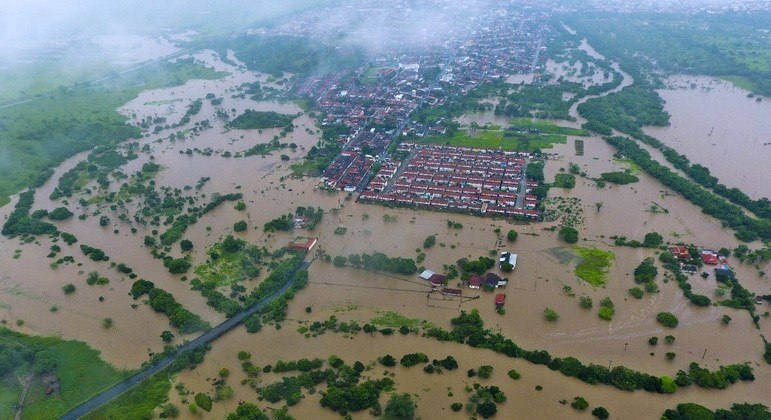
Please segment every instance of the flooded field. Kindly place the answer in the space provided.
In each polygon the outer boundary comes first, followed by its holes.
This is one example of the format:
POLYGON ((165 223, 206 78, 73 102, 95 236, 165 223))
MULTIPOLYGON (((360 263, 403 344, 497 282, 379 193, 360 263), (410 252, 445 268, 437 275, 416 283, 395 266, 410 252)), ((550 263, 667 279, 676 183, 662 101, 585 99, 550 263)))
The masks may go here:
POLYGON ((665 101, 665 110, 671 115, 669 127, 646 127, 645 131, 689 158, 692 162, 708 167, 713 175, 728 187, 737 187, 754 199, 771 196, 771 186, 768 181, 771 177, 771 169, 768 164, 768 158, 771 154, 771 137, 766 123, 771 119, 771 101, 748 97, 749 92, 728 82, 708 77, 677 76, 667 80, 668 89, 657 91, 665 101))
MULTIPOLYGON (((156 185, 177 188, 201 200, 216 193, 242 192, 246 209, 241 213, 228 201, 189 226, 183 236, 196 246, 190 253, 194 266, 209 259, 208 248, 233 230, 233 221, 245 219, 249 228, 235 236, 274 251, 298 236, 319 237, 318 249, 332 256, 379 252, 412 259, 425 252, 421 266, 439 272, 463 257, 473 259, 509 250, 520 255, 513 273, 494 272, 509 279, 505 314, 496 313, 492 293, 464 288, 463 295, 473 300, 443 299, 418 277, 367 272, 315 259, 309 269, 309 285, 290 301, 287 317, 280 329, 268 324, 259 333, 249 334, 240 326, 215 342, 202 365, 175 378, 192 392, 210 392, 221 368, 229 368, 234 398, 216 403, 205 418, 222 418, 242 401, 257 402, 257 394, 240 381, 245 378, 236 355, 241 350, 250 351, 257 367, 285 360, 339 355, 350 364, 357 360, 372 366, 365 375, 380 378, 385 368, 375 363, 376 357, 421 351, 433 358, 455 357, 461 366, 458 371, 427 375, 420 366, 391 368, 398 391, 415 394, 421 418, 467 417, 466 413, 452 413, 449 404, 468 400, 464 387, 477 381, 502 388, 509 400, 499 406, 499 418, 561 418, 586 416, 559 402, 583 395, 593 406, 605 406, 614 418, 658 418, 664 410, 687 400, 715 409, 736 402, 765 402, 771 386, 771 367, 762 361, 763 343, 759 335, 771 336, 771 322, 763 315, 756 330, 747 312, 719 306, 699 308, 687 302, 678 286, 659 269, 658 291, 635 300, 627 290, 635 286, 632 271, 646 257, 657 257, 655 250, 613 246, 612 235, 641 240, 646 233, 658 231, 666 241, 692 243, 715 249, 739 245, 732 233, 684 199, 667 191, 658 181, 613 158, 613 149, 598 137, 585 137, 583 156, 575 156, 575 136, 549 150, 558 158, 546 161, 546 183, 572 162, 585 172, 572 190, 552 188, 549 198, 578 198, 580 245, 611 251, 616 258, 608 269, 606 286, 594 287, 576 277, 575 267, 580 261, 574 249, 557 238, 557 221, 537 224, 515 224, 510 221, 360 204, 346 194, 318 190, 316 179, 291 179, 291 168, 320 137, 312 119, 293 103, 259 102, 234 96, 241 84, 267 78, 221 62, 209 51, 195 58, 231 75, 215 81, 191 80, 183 86, 144 92, 120 109, 134 124, 148 118, 165 117, 168 124, 179 123, 191 103, 212 93, 223 101, 219 108, 206 99, 188 124, 150 134, 138 142, 150 148, 120 169, 130 175, 152 160, 163 168, 154 178, 156 185), (558 357, 574 356, 585 363, 627 367, 656 375, 671 375, 694 361, 713 369, 725 364, 751 362, 756 376, 755 383, 737 383, 722 391, 689 388, 670 395, 620 391, 606 385, 590 385, 528 362, 453 343, 445 343, 415 335, 371 336, 361 333, 353 337, 332 333, 309 339, 296 330, 302 324, 332 317, 364 323, 386 310, 448 328, 450 318, 476 308, 488 326, 526 349, 543 349, 558 357), (294 130, 281 141, 298 145, 263 156, 235 157, 237 153, 271 141, 282 129, 229 130, 216 112, 223 109, 231 119, 245 110, 269 110, 295 115, 294 130), (310 204, 327 212, 313 231, 264 233, 265 222, 310 204), (636 172, 639 183, 599 188, 588 178, 627 168, 636 172), (465 372, 486 363, 496 368, 490 380, 468 379, 465 372), (606 295, 615 303, 615 314, 609 322, 598 318, 598 304, 606 295), (676 329, 666 329, 654 320, 661 311, 673 312, 681 322, 676 329), (206 120, 212 127, 172 140, 168 136, 206 120), (548 307, 560 313, 558 322, 546 322, 543 311, 548 307), (589 296, 595 303, 591 310, 579 307, 579 296, 589 296), (505 372, 513 368, 523 374, 520 381, 510 380, 505 372), (420 249, 428 235, 436 235, 436 246, 420 249), (513 244, 504 239, 509 228, 520 234, 513 244), (668 333, 676 337, 674 344, 662 343, 668 333), (461 229, 448 227, 448 219, 463 224, 461 229), (727 313, 734 319, 729 326, 720 321, 727 313), (651 336, 662 338, 657 346, 647 344, 651 336), (208 177, 199 189, 185 189, 208 177), (678 353, 673 361, 664 356, 669 351, 678 353)), ((83 205, 94 193, 78 193, 66 201, 76 217, 57 223, 57 228, 77 235, 79 243, 62 247, 62 255, 72 255, 77 263, 50 268, 47 256, 52 241, 44 236, 24 245, 17 239, 0 238, 0 316, 10 328, 29 334, 55 335, 84 341, 102 352, 104 359, 121 368, 137 368, 153 352, 162 350, 161 332, 170 329, 168 319, 127 295, 133 281, 109 265, 124 262, 139 275, 174 295, 183 306, 213 325, 224 320, 182 276, 172 275, 142 242, 154 227, 120 221, 120 210, 101 204, 83 205), (102 248, 111 262, 92 262, 77 248, 81 243, 102 248), (86 286, 86 275, 94 270, 111 279, 108 285, 86 286), (111 216, 109 226, 99 226, 99 213, 111 216), (65 296, 62 285, 75 283, 77 291, 65 296), (115 320, 112 329, 101 326, 106 316, 115 320)), ((728 258, 743 286, 758 294, 769 293, 768 263, 756 268, 728 258)), ((48 182, 37 190, 34 209, 59 207, 64 201, 49 199, 60 177, 87 155, 83 153, 65 162, 48 182)), ((337 414, 320 407, 318 391, 288 411, 297 418, 339 418, 337 414)), ((715 278, 689 277, 693 290, 717 300, 715 278)), ((509 124, 490 112, 460 117, 459 122, 509 124)), ((263 386, 280 379, 281 374, 266 373, 259 376, 263 386)), ((129 214, 140 210, 141 202, 125 202, 129 214)), ((170 401, 182 407, 182 397, 172 389, 170 401)), ((266 276, 244 283, 251 290, 266 276)), ((7 218, 11 205, 0 208, 0 217, 7 218)), ((771 309, 766 303, 756 309, 760 315, 771 309)), ((177 243, 168 254, 181 256, 177 243)), ((109 191, 116 192, 121 185, 113 181, 109 191)), ((172 344, 194 337, 181 335, 172 344)), ((194 417, 184 408, 181 417, 194 417)), ((558 123, 576 128, 579 123, 558 123)), ((456 278, 448 287, 460 286, 456 278)), ((364 411, 354 418, 369 417, 364 411)))

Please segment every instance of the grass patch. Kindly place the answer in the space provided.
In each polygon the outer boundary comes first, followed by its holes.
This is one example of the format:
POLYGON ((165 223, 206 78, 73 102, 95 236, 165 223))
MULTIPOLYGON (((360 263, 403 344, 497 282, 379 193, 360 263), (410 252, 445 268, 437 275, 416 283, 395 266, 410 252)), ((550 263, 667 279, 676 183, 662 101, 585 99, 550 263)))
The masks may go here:
POLYGON ((162 371, 146 380, 131 390, 100 408, 89 414, 83 417, 84 420, 89 419, 132 419, 150 419, 154 418, 153 413, 154 409, 168 400, 168 395, 171 388, 171 382, 166 371, 162 371))
POLYGON ((0 378, 0 418, 5 419, 10 419, 14 418, 15 412, 14 406, 18 401, 22 388, 12 373, 2 378, 0 378))
POLYGON ((399 327, 403 325, 410 327, 415 327, 421 323, 421 321, 417 319, 409 318, 403 315, 393 312, 387 311, 389 312, 381 312, 375 317, 371 321, 373 324, 385 327, 399 327))
POLYGON ((577 246, 573 248, 581 261, 577 264, 574 273, 581 279, 595 286, 603 286, 606 282, 606 278, 610 264, 615 259, 615 255, 611 251, 606 251, 593 247, 583 247, 577 246))
POLYGON ((515 127, 520 127, 539 130, 542 134, 558 134, 572 136, 589 136, 589 132, 587 130, 575 128, 559 126, 550 122, 539 120, 534 120, 526 118, 519 118, 511 120, 511 125, 515 127))
MULTIPOLYGON (((50 396, 45 396, 45 389, 38 375, 34 380, 25 400, 24 418, 53 418, 59 416, 88 398, 129 376, 131 372, 118 370, 100 358, 98 351, 79 341, 67 341, 54 337, 35 337, 19 334, 6 329, 0 329, 0 343, 25 346, 39 351, 44 349, 55 361, 57 367, 55 371, 61 385, 60 392, 50 396)), ((17 400, 1 397, 0 415, 12 410, 17 400), (9 401, 11 403, 10 408, 4 405, 9 401)), ((0 390, 5 395, 5 389, 10 389, 12 394, 18 397, 18 393, 13 392, 14 388, 3 381, 0 390)), ((12 418, 7 416, 2 415, 2 418, 12 418)))
POLYGON ((567 140, 567 136, 554 134, 541 134, 525 133, 525 134, 510 132, 506 134, 502 131, 480 129, 474 132, 467 132, 461 129, 450 137, 438 136, 430 136, 417 140, 420 142, 436 144, 443 144, 458 147, 468 147, 492 149, 499 149, 517 151, 531 151, 538 149, 551 148, 553 143, 565 144, 567 140))
POLYGON ((100 145, 108 145, 140 136, 140 129, 126 125, 126 117, 117 112, 117 108, 134 98, 143 90, 180 85, 190 79, 217 79, 226 74, 205 67, 191 60, 179 60, 173 63, 158 63, 104 82, 97 86, 88 84, 55 91, 43 98, 0 110, 0 149, 5 151, 7 157, 0 162, 0 197, 7 197, 27 187, 40 185, 52 174, 51 169, 72 155, 100 145))
POLYGON ((229 252, 222 242, 214 245, 208 251, 209 259, 206 263, 202 264, 195 268, 195 273, 204 284, 215 284, 219 286, 255 278, 260 274, 260 267, 262 264, 262 259, 265 254, 264 250, 252 245, 247 244, 239 239, 234 239, 240 244, 234 252, 229 252))

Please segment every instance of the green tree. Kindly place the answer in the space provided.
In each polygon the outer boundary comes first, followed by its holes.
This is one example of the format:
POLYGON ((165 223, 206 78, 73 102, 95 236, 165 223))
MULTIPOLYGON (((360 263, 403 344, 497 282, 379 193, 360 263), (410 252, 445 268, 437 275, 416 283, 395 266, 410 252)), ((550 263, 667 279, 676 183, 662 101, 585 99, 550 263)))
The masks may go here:
POLYGON ((583 397, 577 396, 576 396, 571 404, 571 405, 574 409, 581 410, 585 410, 589 405, 587 401, 583 397))
POLYGON ((345 256, 336 256, 335 258, 334 256, 333 262, 334 266, 338 267, 342 267, 346 265, 347 260, 345 256))
POLYGON ((492 375, 494 369, 492 366, 488 365, 481 365, 478 371, 478 375, 480 378, 487 379, 492 375))
POLYGON ((657 314, 656 319, 661 325, 671 328, 673 328, 677 326, 679 322, 676 316, 669 312, 661 312, 657 314))
POLYGON ((494 416, 497 412, 497 406, 494 402, 490 401, 486 401, 477 405, 476 412, 481 416, 486 419, 494 416))
POLYGON ((663 239, 662 235, 656 232, 651 232, 646 234, 643 242, 643 246, 649 248, 653 248, 657 247, 662 244, 663 239))
POLYGON ((160 336, 163 342, 167 343, 172 341, 174 337, 173 333, 170 331, 166 330, 162 332, 160 336))
POLYGON ((235 232, 242 232, 246 230, 247 229, 247 225, 246 221, 242 220, 240 220, 233 225, 233 228, 235 232))
POLYGON ((559 231, 558 236, 564 241, 568 243, 575 243, 579 240, 578 232, 575 228, 567 226, 563 226, 559 231))
POLYGON ((400 394, 393 393, 391 397, 386 405, 383 418, 390 420, 409 420, 414 419, 416 406, 410 395, 406 393, 400 394))
POLYGON ((183 252, 186 252, 192 250, 194 246, 193 247, 193 243, 190 240, 186 239, 185 239, 180 242, 180 247, 183 252))
POLYGON ((554 310, 550 308, 545 308, 544 311, 544 315, 547 321, 552 322, 556 322, 559 318, 559 314, 554 310))
POLYGON ((604 420, 608 419, 609 418, 609 414, 608 410, 603 407, 599 406, 592 410, 592 415, 599 419, 604 420))
POLYGON ((515 230, 511 229, 507 234, 507 239, 509 242, 513 242, 517 240, 518 234, 515 230))

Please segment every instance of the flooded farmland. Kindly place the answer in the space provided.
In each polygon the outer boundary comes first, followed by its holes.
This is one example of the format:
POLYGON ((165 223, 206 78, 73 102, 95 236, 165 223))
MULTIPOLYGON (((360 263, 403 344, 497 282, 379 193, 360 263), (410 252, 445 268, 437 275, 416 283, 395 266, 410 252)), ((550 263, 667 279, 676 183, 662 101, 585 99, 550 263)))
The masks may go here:
POLYGON ((771 154, 771 137, 766 123, 771 119, 771 101, 761 97, 755 98, 746 91, 728 82, 712 78, 691 76, 676 76, 665 81, 669 88, 657 91, 665 101, 664 109, 670 114, 670 125, 665 127, 647 127, 645 131, 689 158, 692 162, 708 167, 713 175, 727 186, 739 188, 755 200, 771 196, 771 186, 768 181, 771 177, 768 159, 771 154))
MULTIPOLYGON (((235 397, 215 404, 205 418, 221 418, 236 408, 239 401, 257 401, 257 393, 240 382, 245 378, 235 354, 249 350, 256 365, 336 354, 350 363, 359 360, 369 367, 364 374, 374 378, 393 373, 397 391, 416 395, 420 418, 465 417, 467 413, 454 413, 448 408, 452 402, 467 402, 465 387, 477 382, 501 387, 509 399, 498 407, 500 418, 566 418, 580 415, 561 401, 581 395, 594 405, 607 407, 614 418, 658 418, 664 410, 686 400, 715 408, 746 401, 766 401, 771 384, 771 368, 762 362, 762 334, 771 335, 768 317, 762 317, 757 330, 746 312, 718 306, 699 308, 687 303, 676 282, 659 269, 658 290, 637 300, 629 295, 635 267, 646 257, 657 258, 657 250, 614 246, 611 235, 641 240, 647 232, 659 231, 667 242, 685 242, 716 249, 739 245, 732 232, 642 172, 638 183, 600 188, 590 179, 604 172, 635 168, 613 158, 613 149, 599 137, 584 137, 584 156, 575 156, 575 136, 549 150, 558 158, 546 161, 546 182, 573 162, 587 175, 578 177, 574 190, 552 188, 550 198, 579 198, 581 245, 610 250, 616 258, 607 271, 607 284, 598 288, 576 278, 576 251, 557 238, 556 221, 521 225, 510 221, 361 204, 343 193, 319 190, 316 178, 291 179, 291 168, 320 137, 313 120, 294 104, 234 98, 240 84, 256 81, 267 82, 267 78, 224 63, 207 51, 195 57, 230 75, 214 81, 191 80, 183 86, 144 92, 120 109, 134 123, 163 116, 170 123, 181 121, 189 105, 213 91, 231 118, 249 109, 295 114, 295 129, 283 141, 297 145, 262 156, 233 157, 255 145, 270 142, 281 129, 230 130, 218 116, 216 107, 204 100, 200 113, 182 128, 165 128, 138 141, 149 148, 121 169, 130 175, 152 160, 163 168, 154 179, 155 184, 182 190, 210 177, 195 193, 197 199, 217 193, 242 192, 246 210, 240 213, 227 202, 187 228, 184 237, 196 245, 189 255, 196 265, 208 260, 208 248, 233 231, 234 220, 245 219, 250 227, 236 236, 274 251, 298 236, 319 237, 319 249, 332 256, 379 252, 412 259, 424 251, 423 267, 440 272, 461 258, 495 257, 502 249, 519 253, 519 263, 512 273, 495 272, 509 279, 505 314, 496 313, 491 292, 463 289, 464 300, 442 298, 417 277, 376 273, 333 265, 318 257, 309 268, 309 285, 290 301, 287 316, 280 329, 268 324, 257 334, 248 334, 241 326, 214 343, 202 366, 174 378, 193 393, 210 391, 220 369, 228 367, 235 397), (459 344, 440 342, 417 334, 385 336, 328 334, 306 338, 297 328, 332 316, 365 323, 386 310, 449 329, 449 319, 476 308, 487 326, 526 349, 543 349, 558 357, 575 357, 585 363, 627 367, 655 375, 671 375, 695 361, 714 370, 724 364, 750 362, 755 370, 755 383, 736 383, 726 390, 706 390, 694 387, 669 395, 621 391, 607 385, 590 385, 528 362, 459 344), (388 353, 398 357, 417 350, 437 359, 452 354, 459 362, 460 370, 428 376, 420 367, 384 369, 375 359, 388 353), (263 224, 300 206, 319 206, 327 213, 313 231, 264 233, 263 224), (582 295, 598 303, 607 296, 616 304, 612 321, 599 319, 596 306, 587 310, 578 305, 582 295), (469 379, 465 372, 486 363, 496 368, 490 380, 469 379), (681 320, 677 329, 666 329, 655 321, 657 312, 672 312, 681 320), (171 140, 170 135, 208 119, 212 127, 171 140), (561 317, 555 324, 544 319, 544 308, 555 308, 561 317), (510 228, 519 231, 518 241, 508 244, 504 235, 510 228), (437 246, 421 250, 425 237, 435 234, 437 246), (510 368, 522 373, 522 379, 514 382, 505 374, 510 368), (652 335, 663 339, 656 347, 648 343, 652 335), (720 321, 727 313, 734 318, 729 326, 720 321), (448 227, 448 219, 462 224, 462 229, 448 227), (662 343, 668 333, 676 337, 675 343, 662 343), (676 360, 667 360, 665 352, 677 352, 676 360)), ((62 246, 64 255, 74 255, 76 263, 51 268, 46 257, 53 242, 42 236, 34 242, 23 244, 17 239, 0 238, 0 316, 14 329, 25 333, 83 340, 102 352, 104 359, 121 368, 137 368, 154 352, 162 351, 160 332, 169 329, 168 319, 128 296, 132 281, 105 262, 92 262, 74 246, 62 246), (85 277, 95 270, 111 279, 108 285, 86 286, 85 277), (78 291, 66 296, 61 290, 66 283, 75 283, 78 291), (115 320, 111 330, 101 327, 105 316, 115 320)), ((101 204, 82 205, 78 198, 93 198, 86 192, 69 199, 69 206, 78 217, 56 223, 60 229, 77 235, 79 243, 102 248, 113 262, 123 262, 176 297, 188 309, 213 325, 226 319, 180 276, 172 275, 142 242, 154 226, 134 226, 119 219, 120 211, 101 204), (112 217, 109 226, 99 226, 97 210, 112 217)), ((766 266, 754 267, 729 259, 744 287, 760 295, 771 291, 766 266)), ((35 195, 35 208, 53 209, 62 203, 49 198, 60 176, 86 157, 84 153, 66 161, 35 195)), ((319 391, 288 410, 295 418, 339 418, 337 414, 319 407, 319 391)), ((714 279, 688 278, 694 290, 715 299, 718 286, 714 279)), ((462 116, 459 122, 508 123, 490 113, 462 116)), ((281 379, 281 374, 267 373, 259 377, 262 385, 281 379)), ((182 396, 172 389, 170 401, 183 406, 182 396)), ((246 282, 251 290, 266 276, 246 282)), ((132 214, 142 203, 126 202, 132 214)), ((672 145, 696 161, 684 146, 672 145)), ((766 303, 757 309, 760 314, 770 309, 766 303)), ((5 206, 0 213, 6 217, 12 206, 5 206)), ((181 335, 174 344, 194 337, 181 335)), ((463 287, 456 278, 448 286, 463 287)), ((260 407, 281 408, 261 401, 260 407)), ((195 417, 183 409, 182 418, 195 417)))

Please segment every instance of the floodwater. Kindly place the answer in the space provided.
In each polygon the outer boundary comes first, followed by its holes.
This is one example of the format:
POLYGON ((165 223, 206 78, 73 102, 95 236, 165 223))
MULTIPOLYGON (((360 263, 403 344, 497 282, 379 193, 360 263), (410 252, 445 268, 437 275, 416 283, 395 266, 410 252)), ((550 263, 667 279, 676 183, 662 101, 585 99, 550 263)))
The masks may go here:
POLYGON ((646 127, 645 131, 686 156, 694 163, 698 163, 709 168, 711 173, 729 187, 737 187, 754 199, 771 197, 771 166, 768 161, 771 156, 771 136, 767 124, 771 119, 771 102, 766 98, 760 102, 747 96, 749 92, 728 82, 708 77, 676 76, 667 80, 668 89, 657 91, 665 101, 665 110, 671 115, 669 127, 646 127))
MULTIPOLYGON (((141 139, 153 149, 126 165, 124 172, 131 174, 152 158, 164 168, 155 179, 158 186, 192 187, 202 177, 211 177, 198 194, 242 192, 248 209, 239 213, 227 202, 189 227, 184 236, 194 242, 193 264, 205 262, 205 250, 231 231, 234 220, 247 219, 250 228, 238 237, 276 250, 296 236, 319 237, 319 248, 332 256, 377 252, 415 258, 427 235, 437 235, 436 245, 427 251, 422 266, 440 272, 461 257, 475 258, 508 249, 519 254, 518 267, 508 276, 506 315, 496 314, 491 293, 463 289, 468 301, 441 300, 417 277, 376 274, 314 260, 309 271, 310 284, 291 301, 287 320, 279 331, 269 325, 252 336, 239 327, 217 341, 198 370, 182 372, 176 380, 193 392, 210 392, 211 380, 223 366, 231 370, 227 383, 235 389, 234 399, 216 403, 206 418, 221 418, 241 401, 256 402, 257 394, 239 382, 244 378, 236 353, 248 349, 256 365, 337 354, 350 363, 359 360, 367 364, 388 352, 397 357, 420 350, 434 359, 452 355, 461 363, 459 371, 427 376, 420 367, 393 369, 398 391, 416 394, 421 418, 453 416, 449 404, 467 401, 465 370, 487 363, 496 367, 492 378, 485 383, 502 387, 509 401, 499 406, 500 418, 563 418, 580 414, 558 401, 583 395, 593 406, 604 405, 615 418, 655 418, 679 402, 692 401, 713 408, 729 406, 733 402, 765 402, 771 386, 771 367, 763 362, 760 334, 771 335, 769 319, 761 316, 759 332, 744 312, 722 307, 696 308, 685 301, 676 283, 658 275, 659 292, 636 301, 626 291, 634 285, 632 270, 646 257, 657 257, 651 250, 613 247, 610 235, 621 235, 640 240, 649 231, 659 231, 667 240, 690 242, 714 248, 738 246, 733 234, 681 197, 665 193, 658 181, 639 173, 640 183, 597 189, 591 180, 579 177, 573 190, 551 189, 550 196, 579 197, 584 223, 579 226, 583 245, 599 247, 616 253, 605 287, 593 287, 575 278, 575 260, 556 258, 571 252, 548 228, 556 223, 517 225, 501 220, 359 204, 342 194, 316 190, 316 179, 289 179, 289 166, 319 139, 312 120, 303 114, 294 120, 297 127, 283 142, 298 144, 297 150, 281 150, 267 157, 230 158, 179 153, 194 148, 237 152, 272 139, 278 130, 227 131, 207 100, 200 111, 189 125, 208 118, 213 127, 192 138, 172 142, 167 139, 174 129, 141 139), (325 320, 333 314, 342 320, 368 321, 379 311, 392 311, 449 328, 449 318, 476 307, 487 324, 527 349, 545 349, 560 357, 573 356, 585 362, 625 366, 658 375, 672 375, 695 360, 714 369, 722 364, 751 361, 758 380, 715 392, 692 388, 671 396, 623 392, 607 386, 591 386, 527 362, 460 345, 413 336, 370 337, 362 333, 352 338, 331 333, 309 340, 296 331, 299 321, 325 320), (329 212, 314 231, 265 234, 261 225, 275 217, 311 204, 329 212), (598 302, 607 295, 615 302, 616 314, 610 323, 597 317, 598 302), (654 319, 660 311, 674 312, 681 322, 674 330, 663 329, 654 319), (517 243, 509 244, 494 231, 518 230, 517 243), (577 296, 590 296, 596 304, 590 311, 579 308, 577 296), (561 316, 554 324, 544 320, 543 309, 554 308, 561 316), (523 375, 516 383, 505 375, 513 367, 523 375), (463 229, 448 229, 447 219, 463 223, 463 229), (649 212, 654 203, 670 211, 666 214, 649 212), (729 313, 734 321, 727 327, 719 319, 729 313), (658 347, 647 344, 652 335, 661 338, 658 347), (669 350, 678 353, 674 362, 663 357, 669 350), (677 336, 674 344, 663 343, 666 334, 677 336), (340 225, 348 229, 344 236, 333 234, 340 225), (290 162, 280 161, 278 154, 288 154, 290 162), (383 215, 395 216, 396 221, 385 221, 383 215)), ((173 294, 184 306, 214 324, 224 319, 178 276, 172 276, 141 244, 147 229, 138 226, 136 235, 109 208, 101 210, 112 218, 110 227, 100 228, 96 216, 59 222, 60 229, 74 233, 81 241, 59 255, 73 255, 82 266, 67 265, 51 270, 45 257, 51 242, 47 238, 21 245, 17 239, 0 238, 0 316, 10 328, 31 334, 49 334, 86 341, 116 366, 134 368, 163 346, 158 335, 169 327, 167 319, 126 295, 132 282, 103 263, 93 263, 76 248, 82 243, 104 249, 114 262, 125 262, 140 275, 173 294), (86 286, 85 274, 95 269, 112 280, 107 286, 86 286), (71 281, 78 289, 67 297, 60 288, 71 281), (113 329, 102 329, 101 320, 109 316, 115 321, 113 329)), ((261 103, 231 97, 238 84, 265 78, 222 63, 207 52, 196 57, 232 75, 216 81, 191 81, 181 87, 146 92, 120 109, 135 122, 149 116, 165 115, 170 123, 180 120, 188 104, 212 91, 223 100, 223 110, 268 109, 299 114, 295 104, 261 103)), ((563 158, 547 161, 547 182, 572 161, 591 177, 626 166, 612 159, 613 149, 598 137, 585 138, 585 155, 575 156, 573 136, 566 145, 555 145, 553 151, 563 158)), ((757 294, 771 291, 768 276, 758 277, 758 270, 730 258, 743 285, 757 294)), ((60 206, 47 198, 60 175, 86 155, 80 155, 64 163, 36 195, 35 209, 60 206)), ((289 410, 296 417, 339 418, 318 405, 318 393, 289 410)), ((695 276, 690 279, 695 291, 714 297, 715 281, 695 276)), ((76 214, 92 214, 98 207, 80 208, 75 196, 68 207, 76 214)), ((471 121, 500 123, 491 113, 462 117, 471 121)), ((263 385, 280 378, 279 374, 262 375, 263 385)), ((376 364, 368 374, 379 378, 384 369, 376 364)), ((180 397, 172 389, 170 401, 180 404, 180 397)), ((3 218, 11 211, 11 205, 0 208, 3 218)), ((137 204, 127 204, 131 215, 137 204)), ((252 289, 259 279, 245 284, 252 289)))

